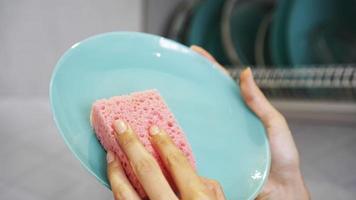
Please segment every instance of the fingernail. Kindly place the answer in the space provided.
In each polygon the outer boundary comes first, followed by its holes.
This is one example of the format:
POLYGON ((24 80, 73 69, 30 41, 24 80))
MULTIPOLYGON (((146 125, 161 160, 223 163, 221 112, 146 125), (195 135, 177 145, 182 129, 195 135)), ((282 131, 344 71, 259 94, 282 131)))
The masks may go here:
POLYGON ((116 132, 119 134, 124 134, 122 133, 126 132, 127 128, 127 126, 124 121, 120 120, 116 120, 114 123, 114 127, 116 132))
POLYGON ((107 158, 107 163, 110 163, 114 161, 115 159, 115 155, 113 154, 114 153, 109 150, 107 153, 106 160, 107 158))
POLYGON ((150 130, 150 134, 152 135, 156 135, 160 133, 160 130, 158 126, 155 125, 151 127, 150 130))
POLYGON ((254 79, 253 74, 251 69, 252 68, 248 67, 243 71, 246 73, 247 73, 247 77, 248 81, 252 81, 253 83, 254 79))
POLYGON ((251 71, 251 68, 250 67, 246 67, 243 71, 243 72, 248 73, 252 72, 251 71))

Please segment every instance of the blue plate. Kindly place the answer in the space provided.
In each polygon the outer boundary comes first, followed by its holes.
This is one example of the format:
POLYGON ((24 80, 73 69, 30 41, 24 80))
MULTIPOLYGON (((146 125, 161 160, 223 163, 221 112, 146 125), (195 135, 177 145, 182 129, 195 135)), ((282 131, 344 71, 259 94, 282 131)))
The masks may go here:
POLYGON ((92 103, 97 99, 155 88, 158 89, 186 133, 196 158, 200 175, 216 179, 222 184, 228 199, 253 199, 260 190, 267 178, 270 164, 270 155, 268 142, 262 124, 250 110, 245 106, 235 82, 219 70, 211 62, 179 43, 161 37, 140 33, 126 32, 104 34, 92 37, 74 45, 64 54, 57 64, 53 74, 50 86, 50 98, 55 121, 67 145, 85 168, 89 171, 104 185, 108 187, 108 181, 106 175, 105 151, 97 140, 89 122, 89 116, 92 103))

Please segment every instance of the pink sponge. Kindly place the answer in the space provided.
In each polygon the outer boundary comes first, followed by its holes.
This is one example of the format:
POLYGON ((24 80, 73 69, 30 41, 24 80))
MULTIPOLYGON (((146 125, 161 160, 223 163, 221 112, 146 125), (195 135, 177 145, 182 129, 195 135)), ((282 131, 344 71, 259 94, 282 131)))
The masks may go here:
POLYGON ((112 126, 114 120, 121 119, 129 123, 132 128, 139 137, 140 140, 148 151, 155 157, 168 180, 171 181, 168 173, 164 168, 163 164, 159 157, 158 153, 154 149, 151 144, 149 138, 149 129, 152 125, 156 125, 165 130, 170 136, 179 149, 186 155, 193 167, 195 167, 195 163, 190 146, 187 141, 182 130, 157 90, 148 90, 127 95, 111 97, 110 99, 102 99, 95 102, 92 107, 92 114, 91 116, 92 124, 96 133, 97 137, 106 150, 110 150, 116 153, 117 157, 119 158, 129 180, 141 197, 145 197, 146 195, 143 189, 133 171, 124 152, 121 150, 115 138, 112 126))

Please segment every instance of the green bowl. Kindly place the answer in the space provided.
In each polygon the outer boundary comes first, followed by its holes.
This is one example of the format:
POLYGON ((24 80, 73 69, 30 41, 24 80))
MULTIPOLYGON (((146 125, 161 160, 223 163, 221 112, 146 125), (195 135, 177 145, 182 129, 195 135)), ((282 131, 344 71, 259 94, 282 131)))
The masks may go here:
POLYGON ((230 65, 231 63, 225 53, 222 42, 222 37, 220 29, 221 27, 221 20, 222 8, 224 4, 224 0, 207 0, 199 2, 201 4, 197 6, 193 15, 191 21, 190 25, 187 31, 187 45, 198 45, 202 47, 211 53, 221 64, 226 65, 230 65))
POLYGON ((352 0, 280 0, 278 8, 275 15, 272 29, 271 42, 271 48, 273 62, 277 65, 291 65, 297 67, 301 65, 316 64, 356 63, 356 24, 354 21, 356 10, 356 1, 352 0))
POLYGON ((236 5, 234 9, 230 20, 231 32, 231 36, 233 44, 240 59, 242 65, 256 65, 255 50, 257 34, 260 26, 263 20, 266 16, 270 14, 272 8, 272 4, 268 2, 258 1, 247 1, 236 5))

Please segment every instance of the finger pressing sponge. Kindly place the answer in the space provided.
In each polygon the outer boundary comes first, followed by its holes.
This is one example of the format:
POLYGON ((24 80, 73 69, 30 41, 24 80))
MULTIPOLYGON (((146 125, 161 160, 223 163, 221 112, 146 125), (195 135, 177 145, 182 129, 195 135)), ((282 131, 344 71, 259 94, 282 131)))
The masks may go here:
POLYGON ((171 182, 171 179, 157 153, 151 144, 149 138, 149 129, 152 125, 156 125, 166 131, 176 145, 188 159, 192 166, 195 168, 195 162, 190 145, 189 145, 183 131, 178 124, 176 120, 157 90, 148 90, 141 92, 136 92, 129 95, 116 96, 106 99, 97 100, 92 106, 91 118, 91 122, 97 137, 104 149, 113 151, 119 159, 126 174, 131 183, 141 197, 146 197, 146 193, 136 177, 132 168, 125 154, 121 149, 116 139, 113 127, 112 126, 113 122, 118 119, 122 120, 129 124, 144 146, 154 157, 160 166, 168 181, 171 182))

